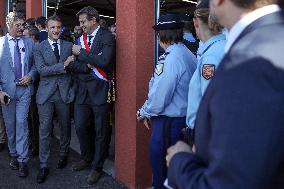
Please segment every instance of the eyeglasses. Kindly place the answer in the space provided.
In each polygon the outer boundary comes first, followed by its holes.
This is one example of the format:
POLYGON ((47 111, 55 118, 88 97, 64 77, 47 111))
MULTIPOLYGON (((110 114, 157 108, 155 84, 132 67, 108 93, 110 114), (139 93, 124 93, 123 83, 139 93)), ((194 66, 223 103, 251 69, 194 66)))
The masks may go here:
POLYGON ((26 25, 26 23, 18 23, 13 25, 18 28, 21 27, 25 27, 26 25))

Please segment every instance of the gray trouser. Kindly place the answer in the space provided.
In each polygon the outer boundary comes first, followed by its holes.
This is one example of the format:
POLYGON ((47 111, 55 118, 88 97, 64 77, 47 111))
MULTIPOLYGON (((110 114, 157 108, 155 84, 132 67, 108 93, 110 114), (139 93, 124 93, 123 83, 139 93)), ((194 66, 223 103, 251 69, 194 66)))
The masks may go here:
POLYGON ((5 143, 6 140, 5 135, 6 135, 4 121, 1 107, 0 110, 0 143, 5 143))
POLYGON ((16 92, 15 96, 8 105, 2 105, 2 111, 4 119, 6 130, 8 142, 9 152, 12 157, 17 157, 19 162, 27 162, 29 158, 28 155, 28 139, 29 133, 27 119, 28 113, 31 97, 30 88, 23 86, 16 86, 16 92))
POLYGON ((50 152, 50 146, 52 127, 53 114, 55 110, 59 120, 60 132, 60 156, 67 156, 69 151, 70 142, 71 136, 71 132, 70 109, 70 104, 64 103, 62 100, 58 88, 54 93, 46 102, 42 104, 38 104, 38 109, 40 125, 39 132, 39 151, 40 167, 43 168, 48 166, 48 160, 50 152))

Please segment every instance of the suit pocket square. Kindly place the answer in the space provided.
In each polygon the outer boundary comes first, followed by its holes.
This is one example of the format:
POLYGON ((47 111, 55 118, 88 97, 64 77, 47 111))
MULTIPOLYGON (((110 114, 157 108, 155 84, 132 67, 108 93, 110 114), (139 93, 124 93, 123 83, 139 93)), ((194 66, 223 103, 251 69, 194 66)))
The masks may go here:
POLYGON ((97 54, 99 55, 98 56, 102 55, 104 53, 101 52, 97 54))

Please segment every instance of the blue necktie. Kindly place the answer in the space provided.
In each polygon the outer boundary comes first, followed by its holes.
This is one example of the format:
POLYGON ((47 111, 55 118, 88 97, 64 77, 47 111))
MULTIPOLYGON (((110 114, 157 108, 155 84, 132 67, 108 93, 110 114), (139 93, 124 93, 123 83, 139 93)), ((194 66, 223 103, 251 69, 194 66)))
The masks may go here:
POLYGON ((91 41, 93 36, 89 35, 91 36, 88 36, 89 40, 88 38, 88 45, 91 49, 91 41))
POLYGON ((54 49, 54 53, 56 57, 57 61, 58 62, 59 62, 60 56, 59 54, 58 43, 53 43, 54 49))
POLYGON ((22 70, 21 55, 18 43, 20 39, 13 39, 15 43, 14 50, 14 61, 15 75, 16 81, 20 81, 18 80, 22 78, 22 70))

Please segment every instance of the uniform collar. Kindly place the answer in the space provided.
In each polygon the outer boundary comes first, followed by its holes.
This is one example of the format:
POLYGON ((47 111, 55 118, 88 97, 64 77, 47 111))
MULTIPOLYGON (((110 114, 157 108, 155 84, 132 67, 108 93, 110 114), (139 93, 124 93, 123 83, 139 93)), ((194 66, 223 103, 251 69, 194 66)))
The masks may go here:
POLYGON ((203 54, 205 50, 209 48, 209 46, 210 46, 217 41, 224 40, 226 40, 226 36, 223 34, 220 34, 213 36, 210 38, 198 48, 198 50, 197 54, 203 54))
POLYGON ((179 46, 183 44, 180 42, 177 43, 175 43, 169 46, 165 51, 165 52, 169 52, 177 46, 179 46))

